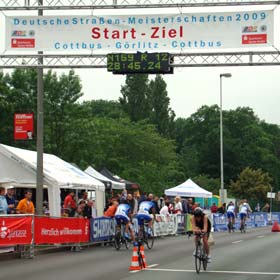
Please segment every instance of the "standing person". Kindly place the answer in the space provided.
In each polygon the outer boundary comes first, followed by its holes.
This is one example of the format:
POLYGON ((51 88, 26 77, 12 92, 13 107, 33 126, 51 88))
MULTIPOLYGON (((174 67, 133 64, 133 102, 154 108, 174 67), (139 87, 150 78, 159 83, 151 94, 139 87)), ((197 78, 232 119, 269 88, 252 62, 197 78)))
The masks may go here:
POLYGON ((175 201, 174 210, 174 214, 181 214, 183 210, 180 196, 176 196, 175 201))
POLYGON ((217 208, 216 203, 213 203, 211 207, 210 206, 211 213, 217 213, 218 211, 218 206, 217 208))
POLYGON ((6 201, 5 193, 5 189, 4 187, 0 187, 0 214, 7 214, 8 208, 7 199, 6 201))
POLYGON ((11 187, 7 189, 7 192, 5 196, 8 206, 8 209, 7 214, 15 214, 16 212, 15 197, 14 198, 15 191, 14 187, 11 187))
POLYGON ((158 206, 161 211, 161 208, 165 206, 166 196, 164 193, 159 199, 158 202, 158 206))
POLYGON ((24 193, 25 198, 19 201, 19 203, 16 209, 17 213, 22 214, 34 214, 35 212, 35 208, 33 203, 31 199, 32 199, 32 191, 30 190, 26 190, 24 193))
POLYGON ((221 207, 218 208, 218 213, 223 214, 227 213, 226 212, 226 203, 223 203, 221 207))
POLYGON ((135 200, 133 198, 132 194, 128 194, 127 196, 127 200, 123 200, 126 201, 128 203, 131 209, 132 214, 134 209, 135 204, 135 200))
POLYGON ((109 207, 107 210, 104 214, 105 217, 114 217, 115 215, 115 213, 119 204, 117 200, 113 199, 115 200, 112 200, 112 205, 110 206, 109 207))
POLYGON ((156 214, 159 214, 160 213, 160 209, 158 204, 159 198, 158 196, 155 196, 153 201, 155 205, 155 210, 156 214))
POLYGON ((77 206, 75 200, 74 201, 75 194, 73 190, 71 190, 69 194, 65 197, 64 204, 64 210, 65 208, 68 212, 68 216, 70 217, 74 217, 77 206))
POLYGON ((165 206, 162 207, 160 211, 160 215, 169 216, 169 212, 168 208, 170 203, 167 201, 165 202, 165 206))
POLYGON ((270 210, 270 206, 269 203, 266 203, 262 209, 262 212, 268 212, 269 214, 270 210))
POLYGON ((138 210, 138 192, 134 192, 134 198, 133 196, 134 202, 133 215, 136 215, 138 210))
POLYGON ((187 200, 188 206, 188 214, 193 214, 193 208, 192 210, 193 206, 193 199, 192 198, 188 198, 187 200))

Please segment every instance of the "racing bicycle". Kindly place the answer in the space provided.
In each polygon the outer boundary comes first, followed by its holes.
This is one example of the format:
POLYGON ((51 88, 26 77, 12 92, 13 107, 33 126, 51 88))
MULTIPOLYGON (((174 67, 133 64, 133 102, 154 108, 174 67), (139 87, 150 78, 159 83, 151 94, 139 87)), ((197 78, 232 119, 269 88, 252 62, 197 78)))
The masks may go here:
POLYGON ((146 244, 148 249, 152 249, 154 244, 154 235, 153 228, 150 228, 148 224, 143 220, 142 219, 140 226, 139 224, 138 237, 138 242, 140 243, 142 242, 146 244))
POLYGON ((194 254, 195 260, 195 268, 198 275, 201 269, 201 267, 202 265, 205 272, 207 268, 207 263, 208 261, 207 256, 203 243, 202 239, 203 237, 206 233, 199 233, 194 235, 197 237, 196 244, 196 246, 194 254))
POLYGON ((120 249, 123 244, 127 250, 129 247, 129 242, 127 238, 125 236, 125 224, 123 222, 119 225, 117 224, 115 229, 114 242, 115 249, 118 250, 120 249))

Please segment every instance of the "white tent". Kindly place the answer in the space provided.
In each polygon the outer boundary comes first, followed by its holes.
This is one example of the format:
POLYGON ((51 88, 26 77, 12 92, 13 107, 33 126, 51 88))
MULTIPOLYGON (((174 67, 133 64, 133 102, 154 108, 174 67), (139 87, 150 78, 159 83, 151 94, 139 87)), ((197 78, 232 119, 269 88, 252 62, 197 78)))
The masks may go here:
POLYGON ((95 170, 93 167, 89 166, 84 172, 93 177, 97 179, 98 180, 102 181, 103 183, 107 182, 111 185, 112 189, 122 190, 125 189, 125 183, 121 183, 110 179, 106 177, 102 174, 95 170))
MULTIPOLYGON (((44 186, 48 191, 48 197, 51 216, 60 216, 61 213, 60 208, 61 201, 60 196, 60 188, 94 190, 96 193, 96 202, 98 214, 102 215, 103 213, 105 190, 104 184, 90 176, 81 170, 75 167, 69 163, 51 154, 44 154, 44 171, 43 169, 44 177, 44 186)), ((0 144, 0 183, 4 186, 14 185, 16 187, 21 187, 36 188, 37 152, 12 147, 0 144)))
POLYGON ((188 179, 188 180, 181 184, 175 187, 165 190, 165 194, 168 196, 174 196, 191 197, 210 198, 212 197, 212 193, 205 190, 199 186, 190 179, 188 179))

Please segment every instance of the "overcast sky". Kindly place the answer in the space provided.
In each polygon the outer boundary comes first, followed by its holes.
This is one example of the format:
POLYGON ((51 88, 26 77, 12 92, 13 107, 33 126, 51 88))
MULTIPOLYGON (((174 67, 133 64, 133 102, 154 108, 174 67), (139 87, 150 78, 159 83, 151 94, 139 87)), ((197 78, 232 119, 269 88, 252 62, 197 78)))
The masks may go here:
MULTIPOLYGON (((280 66, 268 66, 264 67, 233 67, 181 68, 176 68, 173 75, 165 75, 164 78, 167 84, 172 109, 175 111, 177 117, 188 117, 203 105, 211 105, 219 103, 219 74, 228 72, 232 73, 232 78, 223 79, 223 105, 224 109, 234 109, 240 106, 247 106, 252 108, 259 117, 259 118, 271 123, 280 124, 280 113, 279 109, 280 99, 280 66)), ((82 69, 74 71, 81 76, 84 95, 83 100, 101 99, 110 100, 119 100, 121 86, 125 81, 125 76, 114 75, 108 72, 104 69, 82 69)), ((237 7, 231 8, 220 8, 216 7, 214 11, 237 11, 241 9, 237 7)), ((279 39, 276 35, 279 34, 279 26, 275 23, 275 35, 276 39, 275 45, 278 49, 279 43, 279 39)), ((140 14, 144 14, 146 10, 142 10, 135 12, 130 10, 128 11, 118 11, 118 13, 140 14)), ((172 11, 164 10, 153 10, 148 13, 171 13, 172 11)), ((275 22, 279 21, 279 8, 276 8, 275 22)), ((271 8, 262 6, 250 8, 256 10, 271 8)), ((195 9, 186 9, 182 12, 193 12, 195 9)), ((113 13, 105 9, 104 15, 113 13)), ((4 14, 1 15, 0 21, 4 22, 4 14)), ((73 11, 69 13, 75 15, 79 11, 73 11)), ((196 9, 195 12, 200 12, 204 9, 196 9)), ((0 52, 3 47, 2 41, 0 44, 0 52)), ((4 33, 3 24, 0 31, 4 33)), ((16 15, 7 12, 6 15, 16 15)), ((103 14, 100 11, 94 14, 103 14)), ((149 78, 155 78, 151 74, 149 78)))

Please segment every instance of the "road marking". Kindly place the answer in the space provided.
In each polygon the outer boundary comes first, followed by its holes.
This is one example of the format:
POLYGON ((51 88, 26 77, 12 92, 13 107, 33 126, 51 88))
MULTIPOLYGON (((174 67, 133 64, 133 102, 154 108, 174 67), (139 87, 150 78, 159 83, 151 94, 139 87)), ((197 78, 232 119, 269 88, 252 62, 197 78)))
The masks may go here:
POLYGON ((256 237, 258 238, 264 238, 266 236, 261 235, 259 236, 256 237))
MULTIPOLYGON (((260 275, 280 275, 280 272, 259 272, 241 271, 206 271, 202 273, 225 274, 235 274, 260 275)), ((196 273, 196 271, 194 270, 173 269, 168 269, 150 268, 152 269, 148 268, 145 270, 150 271, 155 271, 172 272, 189 272, 196 273)))
POLYGON ((236 240, 238 241, 233 241, 232 244, 237 244, 243 242, 243 240, 236 240))
MULTIPOLYGON (((158 264, 151 264, 153 265, 149 265, 147 268, 143 269, 144 270, 148 270, 153 268, 154 267, 158 266, 158 264)), ((130 273, 136 273, 140 271, 142 270, 138 270, 137 270, 135 271, 130 271, 130 273)))

